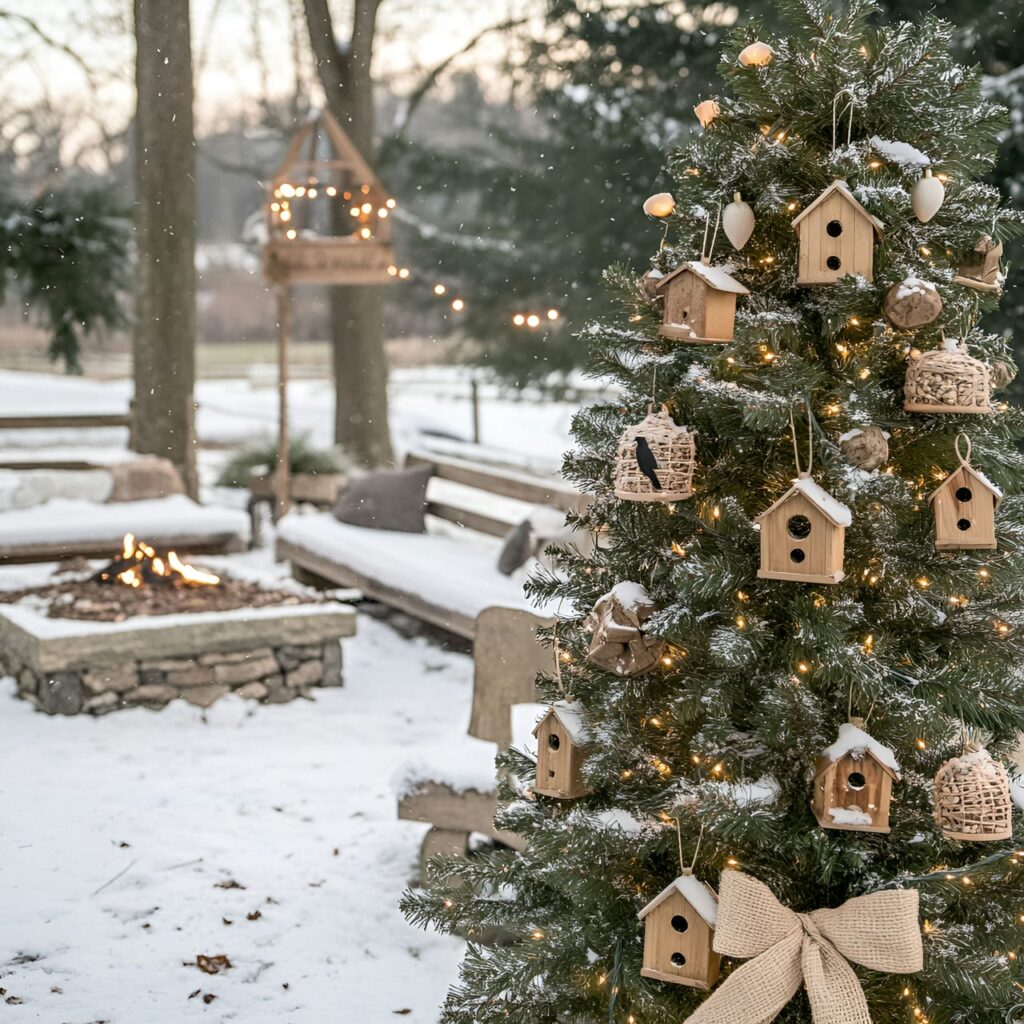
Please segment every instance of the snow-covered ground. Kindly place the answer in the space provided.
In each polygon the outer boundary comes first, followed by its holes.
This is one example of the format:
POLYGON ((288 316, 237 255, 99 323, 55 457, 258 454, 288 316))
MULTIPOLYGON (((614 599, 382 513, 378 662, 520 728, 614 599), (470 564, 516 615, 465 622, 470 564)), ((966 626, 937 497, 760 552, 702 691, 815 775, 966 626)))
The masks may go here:
POLYGON ((13 697, 13 680, 0 683, 0 888, 0 1020, 52 1024, 155 1024, 196 1019, 254 1024, 321 1024, 328 1022, 433 1021, 461 954, 461 942, 410 928, 395 906, 404 887, 415 877, 419 842, 427 826, 396 820, 395 775, 410 752, 443 747, 466 732, 472 660, 396 634, 388 626, 362 615, 358 636, 346 642, 346 685, 288 705, 260 706, 229 697, 205 713, 178 701, 158 713, 137 708, 97 719, 46 717, 13 697), (227 955, 233 967, 213 976, 194 966, 197 956, 227 955))
MULTIPOLYGON (((437 436, 468 441, 472 439, 472 414, 465 371, 455 367, 432 367, 392 372, 390 386, 392 435, 402 453, 437 436)), ((569 442, 570 420, 579 403, 518 400, 488 385, 481 388, 481 443, 497 448, 510 449, 539 468, 556 469, 569 442)), ((255 371, 250 378, 203 380, 197 383, 197 430, 201 444, 234 445, 276 437, 277 398, 271 375, 255 371)), ((124 413, 127 409, 132 387, 129 380, 97 380, 13 371, 0 371, 0 416, 85 413, 124 413)), ((293 380, 289 387, 290 424, 293 436, 307 434, 317 445, 330 445, 333 435, 333 384, 328 380, 293 380)), ((78 447, 125 445, 125 430, 64 431, 0 430, 0 448, 28 448, 59 443, 78 447)))

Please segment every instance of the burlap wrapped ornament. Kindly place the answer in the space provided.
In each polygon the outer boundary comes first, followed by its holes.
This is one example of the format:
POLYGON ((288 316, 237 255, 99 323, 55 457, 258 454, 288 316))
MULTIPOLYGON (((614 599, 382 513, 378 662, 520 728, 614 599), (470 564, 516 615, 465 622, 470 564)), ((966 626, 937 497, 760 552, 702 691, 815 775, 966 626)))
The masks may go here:
POLYGON ((934 322, 942 312, 943 302, 933 284, 913 277, 909 277, 887 290, 883 303, 883 313, 894 326, 904 329, 914 329, 934 322))
POLYGON ((888 433, 874 426, 870 426, 863 428, 856 428, 840 436, 839 444, 842 454, 851 465, 866 471, 872 471, 887 463, 889 456, 888 433))
POLYGON ((923 969, 923 950, 918 915, 917 890, 887 890, 852 898, 839 907, 798 914, 782 905, 763 883, 737 870, 724 870, 721 878, 714 947, 716 952, 750 961, 733 970, 723 984, 686 1020, 686 1024, 767 1024, 778 1016, 803 985, 809 998, 814 1024, 873 1024, 864 994, 851 962, 875 971, 900 974, 915 973, 923 969))
POLYGON ((1017 374, 1017 370, 1012 364, 1005 360, 995 360, 990 365, 991 384, 994 389, 1000 390, 1008 386, 1015 378, 1017 374))
POLYGON ((1006 770, 1000 763, 992 759, 984 747, 976 744, 969 746, 963 755, 950 759, 941 766, 934 779, 935 817, 944 837, 953 840, 980 842, 1002 841, 1012 837, 1012 804, 1006 770))
POLYGON ((664 643, 646 633, 643 628, 644 623, 658 609, 641 584, 626 581, 620 583, 597 601, 586 622, 586 627, 593 633, 587 659, 591 664, 622 677, 636 676, 648 671, 656 665, 664 650, 664 643))

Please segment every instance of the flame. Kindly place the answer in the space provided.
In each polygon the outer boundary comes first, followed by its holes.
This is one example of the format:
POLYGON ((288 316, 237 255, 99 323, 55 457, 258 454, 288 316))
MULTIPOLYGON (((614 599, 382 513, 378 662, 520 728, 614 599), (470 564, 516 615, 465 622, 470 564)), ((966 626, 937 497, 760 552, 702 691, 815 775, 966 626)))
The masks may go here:
MULTIPOLYGON (((124 568, 114 576, 122 584, 135 588, 140 587, 154 576, 191 585, 218 585, 221 579, 213 574, 194 567, 182 561, 175 551, 168 551, 164 557, 159 556, 154 548, 146 543, 138 540, 134 534, 126 533, 122 542, 121 562, 134 562, 139 564, 124 568)), ((103 579, 111 578, 105 571, 99 575, 103 579)))

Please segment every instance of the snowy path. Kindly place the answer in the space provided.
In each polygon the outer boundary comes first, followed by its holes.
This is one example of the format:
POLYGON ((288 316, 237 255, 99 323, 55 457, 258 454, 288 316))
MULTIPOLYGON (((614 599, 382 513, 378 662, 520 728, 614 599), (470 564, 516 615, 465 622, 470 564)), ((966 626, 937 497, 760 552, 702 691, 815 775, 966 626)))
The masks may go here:
POLYGON ((395 904, 414 873, 423 826, 397 821, 392 776, 408 753, 465 733, 471 682, 471 659, 399 637, 388 627, 363 616, 358 637, 346 643, 346 687, 317 693, 316 701, 264 707, 228 698, 205 715, 179 702, 160 712, 127 710, 100 718, 47 718, 12 697, 12 680, 0 683, 0 991, 0 1020, 56 1024, 161 1024, 198 1019, 246 1024, 373 1024, 394 1020, 433 1022, 446 988, 455 979, 462 943, 409 928, 395 904), (227 954, 234 967, 213 977, 187 965, 199 955, 227 954), (217 887, 232 880, 245 888, 217 887))

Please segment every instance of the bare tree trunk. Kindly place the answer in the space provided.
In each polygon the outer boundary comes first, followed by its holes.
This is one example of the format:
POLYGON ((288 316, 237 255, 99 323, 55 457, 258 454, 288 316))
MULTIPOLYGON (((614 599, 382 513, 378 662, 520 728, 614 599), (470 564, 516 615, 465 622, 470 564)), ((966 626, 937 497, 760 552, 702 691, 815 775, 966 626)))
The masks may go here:
MULTIPOLYGON (((359 463, 370 466, 391 463, 393 458, 388 419, 387 364, 384 346, 380 291, 379 287, 330 288, 331 337, 336 394, 335 440, 359 463)), ((371 69, 377 11, 381 0, 354 0, 351 44, 345 53, 339 48, 335 35, 329 0, 303 0, 310 40, 328 107, 372 166, 374 151, 374 108, 371 69)))
POLYGON ((190 39, 189 0, 134 0, 137 105, 135 125, 135 217, 137 248, 136 321, 133 343, 134 386, 132 445, 136 451, 161 455, 171 459, 181 472, 189 493, 195 497, 198 489, 195 460, 194 401, 196 312, 195 307, 195 229, 196 207, 192 69, 190 39))

